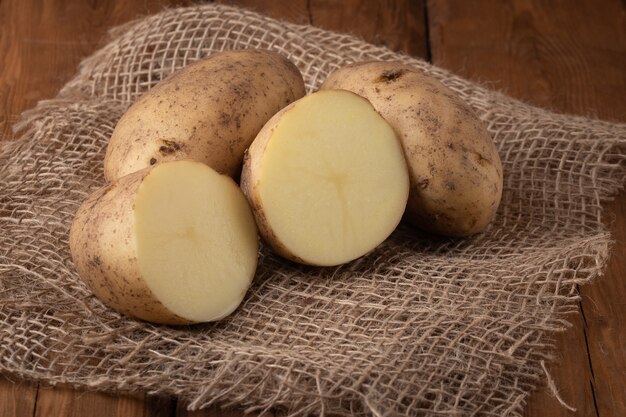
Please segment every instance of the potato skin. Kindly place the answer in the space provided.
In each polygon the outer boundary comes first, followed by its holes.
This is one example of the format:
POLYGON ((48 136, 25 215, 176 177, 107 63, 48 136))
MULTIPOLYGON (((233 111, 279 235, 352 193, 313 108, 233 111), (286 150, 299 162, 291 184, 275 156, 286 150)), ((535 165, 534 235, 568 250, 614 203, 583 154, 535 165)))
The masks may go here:
POLYGON ((160 162, 181 159, 192 159, 205 163, 220 173, 232 176, 238 175, 245 151, 266 121, 279 110, 305 94, 304 82, 298 69, 287 59, 275 52, 253 49, 222 52, 190 65, 172 74, 138 99, 119 120, 108 145, 104 162, 105 178, 110 181, 160 162))
POLYGON ((346 89, 367 98, 396 131, 402 143, 409 169, 411 187, 405 218, 414 225, 428 231, 448 236, 463 237, 482 231, 494 218, 502 196, 503 180, 500 157, 489 133, 467 104, 441 83, 411 67, 397 62, 365 62, 350 65, 334 71, 325 81, 320 89, 346 89))
POLYGON ((172 313, 154 297, 151 291, 146 285, 140 273, 137 257, 137 250, 134 229, 134 207, 135 197, 142 182, 152 169, 150 167, 124 177, 97 190, 79 207, 70 230, 70 250, 74 264, 81 278, 100 300, 118 312, 156 323, 173 324, 186 324, 190 322, 172 313))

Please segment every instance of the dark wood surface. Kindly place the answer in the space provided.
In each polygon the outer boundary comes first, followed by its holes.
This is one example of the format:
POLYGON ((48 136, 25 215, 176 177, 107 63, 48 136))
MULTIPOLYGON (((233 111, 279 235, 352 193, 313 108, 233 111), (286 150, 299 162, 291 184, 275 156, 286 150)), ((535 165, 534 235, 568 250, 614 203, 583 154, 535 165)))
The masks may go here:
MULTIPOLYGON (((438 65, 532 103, 557 110, 626 122, 626 6, 621 0, 515 0, 511 1, 481 0, 401 0, 380 2, 372 0, 264 0, 229 0, 224 3, 242 5, 277 18, 355 34, 369 41, 427 59, 438 65)), ((53 97, 62 85, 72 77, 80 60, 103 44, 108 29, 134 18, 159 11, 164 7, 192 3, 184 0, 113 0, 100 2, 83 0, 0 0, 0 135, 9 135, 12 124, 20 113, 36 104, 38 100, 53 97)), ((529 398, 526 416, 626 416, 626 266, 626 196, 623 192, 615 201, 606 205, 606 217, 616 240, 605 276, 581 288, 580 314, 570 317, 573 327, 558 336, 558 364, 548 367, 563 399, 578 410, 574 413, 562 407, 545 387, 540 389, 529 398)), ((0 377, 0 417, 27 416, 164 416, 243 416, 240 410, 221 411, 216 408, 188 413, 176 399, 106 394, 46 386, 22 380, 14 376, 0 377)))

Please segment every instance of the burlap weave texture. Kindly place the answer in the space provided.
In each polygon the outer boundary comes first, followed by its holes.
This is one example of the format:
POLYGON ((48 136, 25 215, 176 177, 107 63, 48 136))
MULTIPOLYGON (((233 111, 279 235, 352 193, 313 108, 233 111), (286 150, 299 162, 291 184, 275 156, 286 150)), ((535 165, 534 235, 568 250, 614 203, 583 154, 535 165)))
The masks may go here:
POLYGON ((423 62, 350 37, 313 28, 278 22, 247 11, 216 4, 169 10, 116 29, 109 44, 84 62, 79 73, 56 98, 42 103, 22 116, 20 140, 0 145, 0 370, 24 377, 104 390, 144 390, 156 394, 175 395, 197 408, 217 403, 259 410, 279 406, 295 414, 386 415, 521 415, 525 399, 542 378, 541 362, 550 358, 552 332, 566 328, 566 314, 577 311, 577 286, 600 275, 608 256, 610 236, 601 222, 601 203, 623 187, 626 177, 626 126, 553 113, 523 104, 423 62), (77 278, 68 252, 68 231, 75 210, 91 191, 103 184, 102 164, 105 146, 118 118, 133 100, 176 69, 221 49, 270 48, 286 55, 302 70, 309 92, 315 90, 332 70, 350 62, 375 59, 402 61, 436 77, 463 97, 489 127, 502 157, 505 179, 503 202, 496 219, 485 233, 463 240, 441 239, 401 226, 388 241, 367 256, 337 268, 309 268, 285 262, 265 249, 254 284, 241 307, 228 319, 216 324, 182 327, 157 326, 123 317, 100 304, 77 278))

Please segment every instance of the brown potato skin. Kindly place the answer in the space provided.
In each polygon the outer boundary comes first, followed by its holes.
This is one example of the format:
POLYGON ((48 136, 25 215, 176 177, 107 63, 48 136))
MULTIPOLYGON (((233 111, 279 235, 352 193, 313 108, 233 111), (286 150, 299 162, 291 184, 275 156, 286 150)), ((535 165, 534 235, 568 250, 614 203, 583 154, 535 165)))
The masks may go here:
POLYGON ((108 145, 104 162, 105 178, 110 181, 160 162, 182 159, 193 159, 208 165, 220 173, 236 177, 239 173, 245 151, 267 120, 282 108, 304 95, 305 89, 302 76, 294 64, 280 54, 271 51, 250 49, 217 53, 175 72, 137 100, 119 120, 108 145))
POLYGON ((409 169, 411 187, 405 218, 410 223, 425 230, 446 236, 465 237, 482 231, 494 218, 502 196, 503 180, 501 160, 489 133, 470 107, 453 92, 438 81, 409 66, 395 62, 364 62, 346 66, 331 73, 320 89, 346 89, 367 98, 375 108, 393 127, 402 143, 409 169))
POLYGON ((153 168, 149 167, 121 178, 96 191, 81 205, 76 214, 70 230, 70 251, 75 267, 81 278, 100 300, 118 312, 151 322, 167 324, 186 324, 190 322, 172 313, 156 299, 141 277, 138 263, 134 229, 134 202, 140 185, 153 168))

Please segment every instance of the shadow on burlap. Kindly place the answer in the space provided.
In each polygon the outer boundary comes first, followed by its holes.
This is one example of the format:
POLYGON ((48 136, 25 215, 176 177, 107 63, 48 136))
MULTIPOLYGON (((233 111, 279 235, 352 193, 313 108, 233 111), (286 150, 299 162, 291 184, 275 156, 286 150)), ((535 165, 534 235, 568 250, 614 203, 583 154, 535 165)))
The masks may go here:
POLYGON ((295 414, 384 415, 521 415, 528 394, 543 378, 542 362, 550 358, 553 332, 566 328, 565 314, 577 311, 577 286, 603 273, 611 238, 600 220, 602 203, 623 186, 626 175, 626 126, 578 117, 559 115, 523 104, 423 62, 350 37, 313 28, 278 22, 247 11, 216 5, 169 10, 114 30, 112 42, 83 63, 79 74, 54 98, 25 113, 17 127, 23 139, 0 146, 0 370, 22 377, 111 391, 141 390, 156 394, 176 395, 195 409, 216 403, 258 410, 279 406, 295 414), (68 231, 74 212, 91 191, 103 184, 102 164, 106 143, 120 115, 136 98, 173 71, 216 50, 250 48, 269 48, 286 55, 301 69, 309 91, 315 90, 332 70, 350 62, 375 59, 400 60, 436 77, 463 97, 489 127, 503 160, 506 191, 496 220, 486 232, 465 241, 434 238, 403 226, 370 255, 338 268, 308 268, 283 261, 265 249, 253 287, 236 313, 220 323, 177 328, 153 325, 122 317, 104 306, 79 282, 68 253, 68 231))

